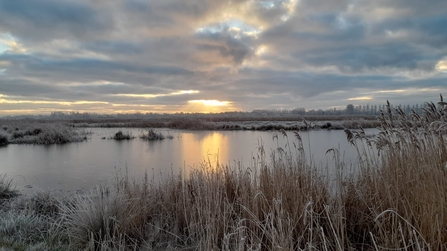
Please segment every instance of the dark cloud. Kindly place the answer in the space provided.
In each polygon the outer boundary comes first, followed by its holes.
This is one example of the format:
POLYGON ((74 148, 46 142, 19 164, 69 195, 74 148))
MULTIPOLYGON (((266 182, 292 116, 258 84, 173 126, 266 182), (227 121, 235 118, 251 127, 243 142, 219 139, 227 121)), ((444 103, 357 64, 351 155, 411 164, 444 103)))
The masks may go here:
MULTIPOLYGON (((251 56, 253 50, 251 46, 247 43, 249 41, 244 42, 243 38, 235 38, 229 31, 227 27, 223 31, 219 32, 203 32, 198 34, 197 36, 199 39, 204 41, 204 43, 199 43, 196 48, 200 51, 218 51, 221 56, 225 58, 230 57, 232 62, 236 65, 241 64, 246 58, 251 56)), ((251 39, 244 39, 249 40, 251 39)))
POLYGON ((376 69, 405 70, 419 70, 428 72, 433 70, 440 57, 424 51, 417 47, 412 45, 394 44, 387 44, 378 46, 370 47, 364 46, 356 47, 334 48, 311 50, 294 54, 296 58, 314 66, 335 66, 343 71, 354 73, 367 72, 376 69), (427 59, 429 63, 424 63, 427 59))
POLYGON ((55 97, 64 91, 60 88, 56 87, 42 83, 38 83, 24 79, 16 78, 18 79, 6 79, 0 78, 1 80, 0 89, 0 93, 11 96, 37 97, 37 96, 44 97, 52 94, 52 97, 55 97))
POLYGON ((0 29, 10 33, 25 40, 31 40, 44 41, 50 39, 87 39, 94 37, 111 30, 114 24, 113 19, 106 13, 94 9, 85 2, 63 0, 59 1, 50 0, 36 1, 16 0, 12 1, 4 0, 0 0, 0 29))
POLYGON ((84 44, 83 48, 90 51, 100 52, 101 53, 114 55, 112 54, 138 54, 143 52, 144 51, 141 45, 136 44, 127 42, 117 41, 92 41, 94 42, 84 44))
POLYGON ((177 66, 165 66, 159 65, 149 66, 134 64, 127 62, 118 62, 109 60, 105 60, 85 58, 65 60, 57 60, 40 55, 34 56, 36 55, 13 54, 5 53, 0 56, 0 61, 9 62, 12 66, 8 67, 8 70, 26 73, 27 72, 38 75, 44 75, 53 73, 62 76, 64 75, 74 77, 77 75, 90 76, 92 80, 99 79, 103 76, 106 80, 108 75, 115 76, 121 74, 163 75, 189 75, 193 73, 177 66))

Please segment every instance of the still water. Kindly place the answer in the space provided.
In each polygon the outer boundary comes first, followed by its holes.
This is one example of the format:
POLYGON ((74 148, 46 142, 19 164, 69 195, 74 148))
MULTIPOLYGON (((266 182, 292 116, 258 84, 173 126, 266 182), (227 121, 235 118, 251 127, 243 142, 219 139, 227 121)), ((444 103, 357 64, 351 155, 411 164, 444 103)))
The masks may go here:
MULTIPOLYGON (((257 158, 259 154, 259 149, 262 145, 267 155, 279 147, 287 148, 288 141, 294 153, 293 142, 298 143, 292 132, 288 132, 288 138, 277 132, 245 131, 217 131, 157 130, 165 135, 172 135, 174 139, 166 139, 159 141, 143 141, 137 137, 145 131, 141 129, 117 128, 90 128, 89 141, 59 145, 10 145, 0 148, 0 174, 6 174, 23 194, 31 194, 37 191, 55 190, 60 191, 72 191, 91 188, 102 182, 109 182, 118 176, 128 174, 129 177, 142 177, 146 173, 155 179, 161 179, 172 173, 187 172, 194 168, 199 168, 204 161, 215 163, 234 165, 239 162, 245 167, 253 166, 253 158, 257 158), (108 139, 119 130, 130 133, 137 138, 132 140, 117 141, 108 139)), ((355 148, 347 142, 344 131, 334 131, 320 130, 300 133, 307 156, 312 155, 315 163, 319 166, 325 166, 333 162, 330 154, 325 154, 329 148, 338 148, 344 156, 344 161, 355 163, 357 155, 355 148)), ((374 133, 373 129, 366 133, 374 133)))

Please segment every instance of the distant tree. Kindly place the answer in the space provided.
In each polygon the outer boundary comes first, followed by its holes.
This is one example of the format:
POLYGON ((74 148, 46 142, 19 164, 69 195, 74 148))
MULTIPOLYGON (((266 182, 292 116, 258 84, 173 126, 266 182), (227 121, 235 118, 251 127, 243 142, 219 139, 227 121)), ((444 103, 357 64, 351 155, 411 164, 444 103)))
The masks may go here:
POLYGON ((305 112, 305 108, 296 108, 291 111, 292 114, 305 115, 306 111, 305 112))
POLYGON ((346 112, 349 114, 353 114, 354 112, 354 105, 352 104, 348 104, 346 107, 346 112))

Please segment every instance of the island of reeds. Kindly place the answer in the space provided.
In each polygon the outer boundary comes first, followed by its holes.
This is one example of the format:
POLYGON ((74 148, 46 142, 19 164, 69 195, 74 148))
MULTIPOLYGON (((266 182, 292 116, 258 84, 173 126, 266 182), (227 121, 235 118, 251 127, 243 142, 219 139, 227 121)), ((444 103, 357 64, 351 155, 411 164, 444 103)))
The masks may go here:
POLYGON ((251 167, 204 164, 189 174, 173 175, 157 184, 147 177, 140 180, 126 178, 117 178, 116 183, 102 186, 87 193, 58 197, 51 192, 39 193, 30 198, 19 197, 11 185, 11 180, 4 175, 0 180, 0 246, 8 250, 275 250, 447 250, 447 151, 446 147, 447 127, 447 106, 442 100, 438 104, 428 103, 423 113, 407 113, 399 108, 393 108, 388 104, 378 117, 379 133, 375 138, 367 137, 362 129, 356 130, 345 129, 347 140, 355 146, 358 152, 358 164, 349 171, 349 166, 343 162, 339 149, 329 149, 327 153, 333 156, 335 166, 334 175, 329 175, 316 171, 316 167, 303 150, 300 131, 295 131, 292 147, 279 148, 269 158, 262 149, 251 167))

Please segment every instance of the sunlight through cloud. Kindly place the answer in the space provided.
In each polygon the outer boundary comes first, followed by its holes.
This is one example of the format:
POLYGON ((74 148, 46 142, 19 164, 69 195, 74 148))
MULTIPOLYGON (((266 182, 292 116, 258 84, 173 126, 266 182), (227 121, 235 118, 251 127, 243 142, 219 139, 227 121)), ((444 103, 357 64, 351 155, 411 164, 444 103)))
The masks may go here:
POLYGON ((239 19, 229 19, 227 20, 212 24, 207 25, 196 29, 196 34, 214 34, 226 32, 228 31, 234 38, 239 39, 243 36, 252 37, 256 38, 258 34, 263 30, 247 23, 239 19))
POLYGON ((181 91, 169 93, 170 94, 113 94, 113 96, 127 97, 146 98, 155 98, 160 97, 173 96, 189 94, 196 94, 201 92, 197 90, 181 90, 181 91))
POLYGON ((0 54, 5 52, 5 51, 9 50, 16 53, 26 53, 27 51, 25 47, 23 47, 23 45, 18 42, 16 38, 9 34, 0 34, 0 54))
POLYGON ((189 103, 197 103, 202 104, 208 106, 226 106, 230 104, 232 102, 227 101, 209 100, 190 100, 189 103))
POLYGON ((347 100, 352 101, 358 101, 366 100, 370 100, 374 99, 370 96, 362 96, 360 97, 350 98, 347 100))
POLYGON ((443 72, 447 72, 447 60, 443 60, 439 61, 436 65, 436 70, 443 72))
POLYGON ((109 104, 109 102, 97 101, 57 101, 37 100, 23 100, 17 99, 19 100, 11 99, 5 99, 2 97, 9 97, 1 94, 0 99, 0 104, 35 104, 50 105, 71 106, 75 105, 98 104, 109 104))

